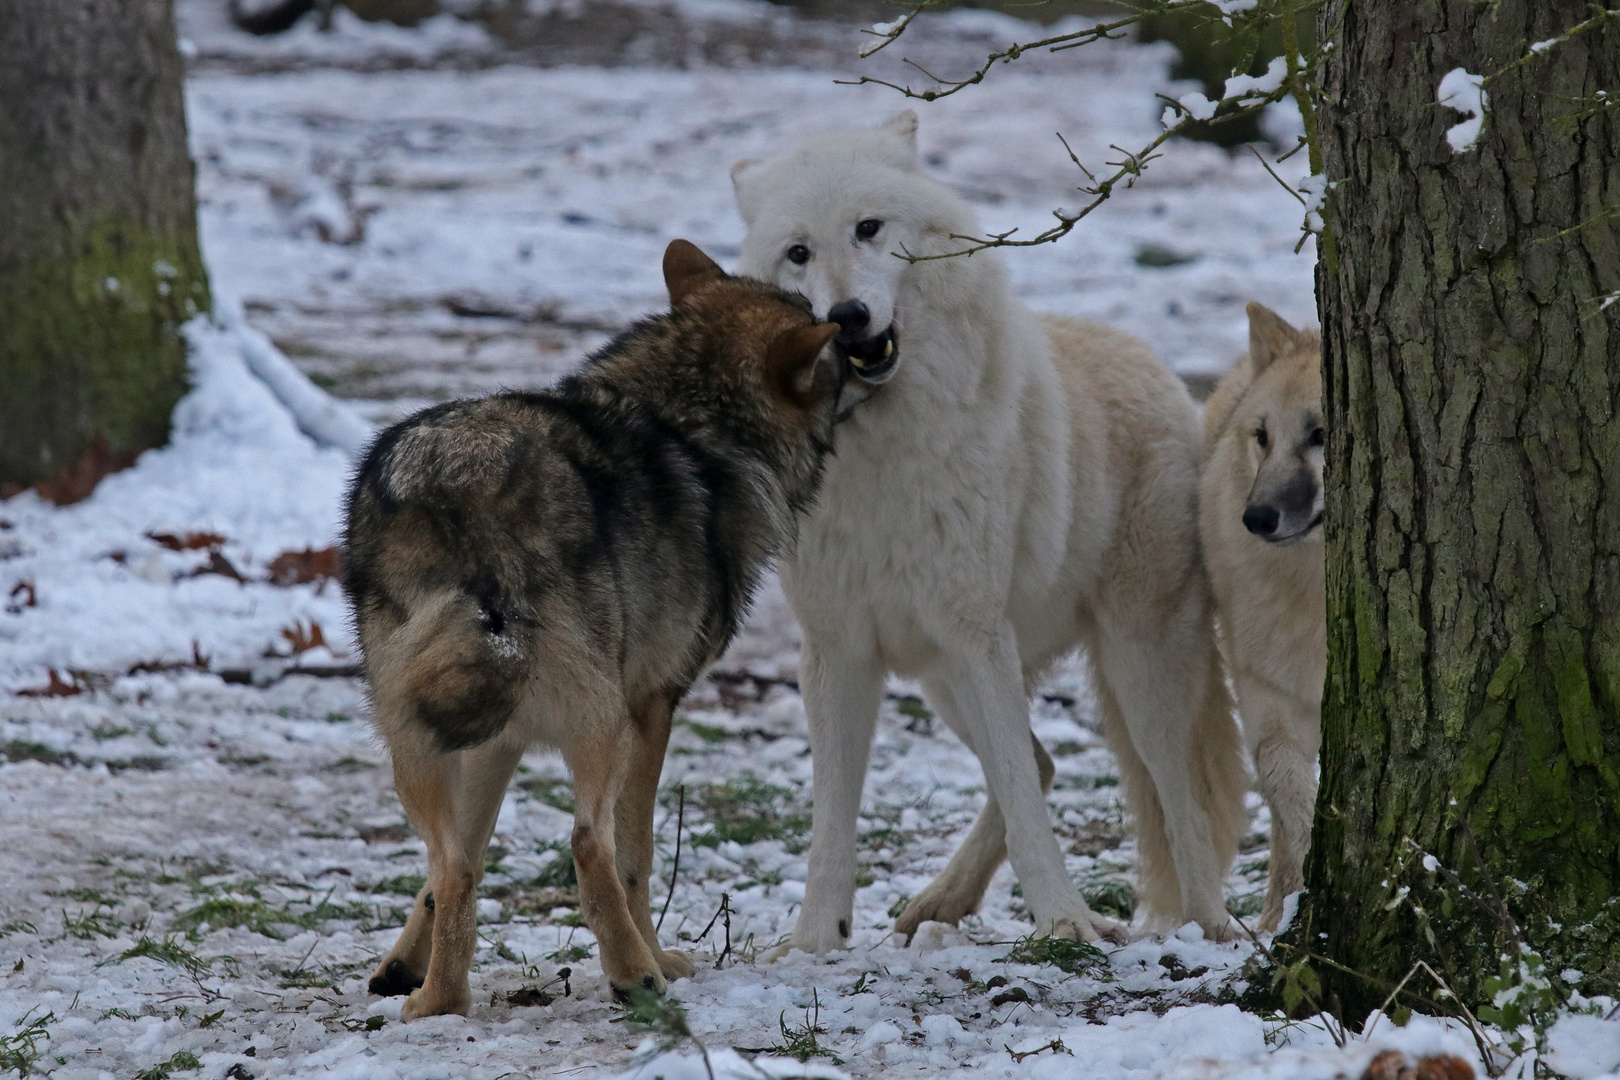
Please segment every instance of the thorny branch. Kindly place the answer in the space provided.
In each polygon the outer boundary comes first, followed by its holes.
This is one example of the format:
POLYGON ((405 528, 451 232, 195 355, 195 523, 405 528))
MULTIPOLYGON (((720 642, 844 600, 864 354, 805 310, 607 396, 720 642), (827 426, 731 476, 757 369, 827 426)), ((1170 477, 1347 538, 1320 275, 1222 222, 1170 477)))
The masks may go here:
MULTIPOLYGON (((1077 209, 1054 209, 1056 223, 1029 237, 1014 238, 1017 228, 981 236, 950 234, 965 246, 950 252, 919 254, 904 249, 895 255, 911 263, 969 255, 991 248, 1036 246, 1062 239, 1120 188, 1131 189, 1149 163, 1159 157, 1162 145, 1200 119, 1218 125, 1244 117, 1290 97, 1300 108, 1312 176, 1323 172, 1312 93, 1315 66, 1325 49, 1302 55, 1296 25, 1297 16, 1318 6, 1321 0, 1281 0, 1241 13, 1218 16, 1229 25, 1255 32, 1273 18, 1281 21, 1286 69, 1278 86, 1264 90, 1252 86, 1211 103, 1197 95, 1204 107, 1197 110, 1166 96, 1165 131, 1135 153, 1111 144, 1121 158, 1104 162, 1114 170, 1101 180, 1082 162, 1061 134, 1057 134, 1071 160, 1088 180, 1076 189, 1090 199, 1077 209)), ((1015 43, 990 55, 976 71, 962 80, 939 77, 908 58, 903 60, 935 85, 922 90, 871 76, 845 81, 847 85, 877 84, 891 88, 908 98, 934 101, 981 82, 994 66, 1013 62, 1032 50, 1061 51, 1103 40, 1119 40, 1126 28, 1151 15, 1198 12, 1212 18, 1219 7, 1210 0, 1143 0, 1130 15, 1027 43, 1015 43)), ((861 50, 862 58, 876 54, 901 37, 920 14, 943 0, 923 0, 902 17, 864 32, 881 39, 861 50)), ((1278 181, 1307 207, 1301 242, 1325 231, 1325 213, 1318 198, 1309 203, 1277 176, 1278 181)))

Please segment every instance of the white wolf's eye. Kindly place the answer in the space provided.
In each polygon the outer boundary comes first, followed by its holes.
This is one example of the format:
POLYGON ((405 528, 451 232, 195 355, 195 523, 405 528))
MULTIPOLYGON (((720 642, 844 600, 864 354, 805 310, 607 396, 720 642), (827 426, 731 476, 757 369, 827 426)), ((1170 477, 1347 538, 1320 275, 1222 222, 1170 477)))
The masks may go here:
POLYGON ((869 218, 859 222, 856 227, 856 234, 859 239, 870 239, 878 233, 884 224, 882 220, 869 218))
POLYGON ((808 262, 810 255, 809 249, 805 246, 801 244, 795 244, 788 249, 786 253, 788 260, 797 265, 802 265, 808 262))
POLYGON ((1318 426, 1313 429, 1308 438, 1308 445, 1312 447, 1323 447, 1325 444, 1325 432, 1322 426, 1318 426))
POLYGON ((1263 450, 1267 449, 1269 445, 1269 434, 1263 426, 1256 429, 1254 436, 1256 439, 1259 447, 1263 450))

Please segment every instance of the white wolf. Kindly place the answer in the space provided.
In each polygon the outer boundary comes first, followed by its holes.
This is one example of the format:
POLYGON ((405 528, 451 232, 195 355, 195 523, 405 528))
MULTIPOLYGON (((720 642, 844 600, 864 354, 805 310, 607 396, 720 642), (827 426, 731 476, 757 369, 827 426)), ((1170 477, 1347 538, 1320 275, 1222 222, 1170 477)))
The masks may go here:
POLYGON ((1319 333, 1295 329, 1266 307, 1250 303, 1250 353, 1220 382, 1205 410, 1205 461, 1201 483, 1200 526, 1207 568, 1217 600, 1222 645, 1233 680, 1260 792, 1272 810, 1270 880, 1259 928, 1276 930, 1287 895, 1303 887, 1303 860, 1308 847, 1317 788, 1316 769, 1326 652, 1323 521, 1323 434, 1319 333))
POLYGON ((1026 702, 1035 680, 1057 658, 1083 643, 1091 660, 1103 729, 1120 763, 1124 792, 1139 834, 1141 892, 1154 929, 1194 919, 1217 938, 1231 933, 1221 885, 1245 822, 1242 747, 1218 663, 1196 531, 1198 412, 1178 380, 1140 341, 1087 320, 1038 318, 1010 296, 999 261, 990 254, 912 263, 895 255, 949 252, 978 227, 963 201, 915 169, 916 114, 907 111, 878 129, 818 136, 769 163, 742 161, 731 172, 747 230, 741 269, 809 297, 815 313, 842 326, 838 342, 870 395, 843 422, 821 494, 780 574, 805 636, 801 669, 813 759, 814 812, 806 898, 787 948, 819 953, 847 945, 851 932, 859 803, 886 672, 918 678, 933 708, 981 761, 990 797, 980 819, 942 874, 906 907, 895 928, 909 935, 926 920, 955 922, 976 909, 998 864, 1010 854, 1037 932, 1088 940, 1125 929, 1091 911, 1068 874, 1044 802, 1052 761, 1030 734, 1026 702))

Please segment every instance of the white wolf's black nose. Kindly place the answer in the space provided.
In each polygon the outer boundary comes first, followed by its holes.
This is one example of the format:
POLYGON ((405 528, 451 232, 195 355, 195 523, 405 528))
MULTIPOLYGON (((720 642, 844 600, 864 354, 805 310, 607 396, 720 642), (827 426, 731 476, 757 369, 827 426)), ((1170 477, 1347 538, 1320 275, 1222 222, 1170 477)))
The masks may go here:
POLYGON ((835 304, 828 312, 827 321, 837 323, 840 328, 839 338, 846 340, 856 339, 863 335, 870 323, 870 314, 866 304, 856 299, 849 299, 835 304))
POLYGON ((1250 532, 1263 538, 1271 536, 1277 529, 1280 519, 1280 515, 1277 509, 1269 505, 1247 506, 1242 516, 1242 522, 1250 532))

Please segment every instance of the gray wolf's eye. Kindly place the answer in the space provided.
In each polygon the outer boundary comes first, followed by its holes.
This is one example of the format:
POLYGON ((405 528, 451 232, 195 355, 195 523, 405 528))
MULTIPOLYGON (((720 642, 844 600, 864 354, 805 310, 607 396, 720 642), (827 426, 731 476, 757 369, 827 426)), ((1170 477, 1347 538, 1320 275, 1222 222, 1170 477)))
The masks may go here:
POLYGON ((859 239, 870 239, 878 233, 884 224, 882 220, 869 218, 859 222, 856 227, 856 234, 859 239))
POLYGON ((795 244, 788 249, 786 253, 788 260, 797 265, 802 265, 806 263, 810 257, 810 252, 808 248, 801 244, 795 244))
POLYGON ((1253 433, 1256 439, 1259 447, 1263 450, 1267 449, 1269 445, 1269 437, 1265 427, 1260 427, 1253 433))

